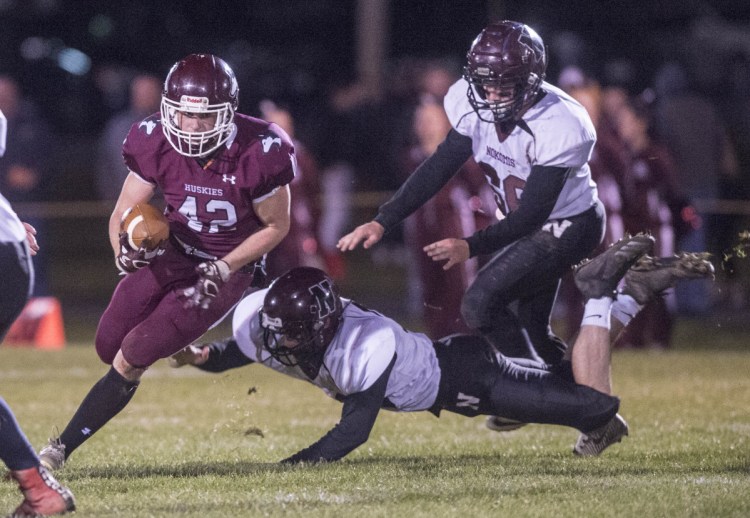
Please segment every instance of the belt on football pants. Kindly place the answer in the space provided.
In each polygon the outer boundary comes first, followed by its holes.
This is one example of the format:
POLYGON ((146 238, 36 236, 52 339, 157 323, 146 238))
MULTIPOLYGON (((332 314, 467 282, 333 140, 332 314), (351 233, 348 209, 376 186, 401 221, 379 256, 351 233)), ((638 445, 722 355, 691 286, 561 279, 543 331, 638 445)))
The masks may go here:
POLYGON ((218 257, 207 253, 195 247, 189 245, 179 239, 179 237, 173 235, 169 237, 171 237, 174 239, 174 243, 178 245, 181 250, 187 255, 207 260, 214 261, 218 259, 218 257))
MULTIPOLYGON (((214 261, 218 259, 218 257, 207 253, 197 248, 187 244, 174 235, 170 235, 170 239, 173 239, 173 243, 182 251, 189 256, 207 260, 214 261)), ((265 277, 265 256, 261 259, 263 260, 249 263, 238 270, 243 273, 252 273, 256 276, 260 271, 265 277)))

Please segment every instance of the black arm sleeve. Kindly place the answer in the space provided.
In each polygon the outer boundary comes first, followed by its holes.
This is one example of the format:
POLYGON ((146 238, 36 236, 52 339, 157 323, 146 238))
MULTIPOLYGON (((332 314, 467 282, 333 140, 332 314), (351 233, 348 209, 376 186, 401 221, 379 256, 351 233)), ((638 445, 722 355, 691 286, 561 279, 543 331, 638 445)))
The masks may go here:
POLYGON ((239 348, 237 342, 232 338, 225 338, 225 339, 208 344, 209 352, 208 360, 203 364, 196 367, 202 370, 215 373, 220 372, 254 363, 251 359, 246 356, 239 348))
POLYGON ((387 232, 415 211, 439 191, 472 155, 472 143, 471 139, 451 129, 445 140, 438 146, 437 150, 418 167, 414 171, 389 201, 381 206, 378 215, 373 219, 383 226, 387 232))
POLYGON ((373 385, 364 391, 346 396, 343 401, 342 417, 339 423, 322 438, 310 446, 281 461, 283 463, 334 461, 342 458, 367 440, 385 397, 387 382, 396 360, 395 354, 388 367, 373 385))
POLYGON ((493 253, 506 246, 521 237, 529 234, 541 226, 549 217, 556 203, 560 193, 568 176, 569 168, 545 166, 533 166, 525 186, 517 209, 509 213, 506 218, 477 232, 465 240, 469 243, 470 257, 493 253))

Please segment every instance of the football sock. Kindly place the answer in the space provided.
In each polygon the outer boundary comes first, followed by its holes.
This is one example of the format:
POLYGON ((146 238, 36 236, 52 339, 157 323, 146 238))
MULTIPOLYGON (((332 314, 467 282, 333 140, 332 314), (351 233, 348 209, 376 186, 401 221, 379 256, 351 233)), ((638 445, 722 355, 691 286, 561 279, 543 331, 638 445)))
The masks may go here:
POLYGON ((31 468, 39 464, 38 458, 34 450, 26 437, 21 430, 12 412, 5 401, 0 396, 0 458, 10 470, 17 471, 31 468))
POLYGON ((632 296, 621 293, 618 293, 618 295, 612 306, 612 317, 619 321, 626 326, 644 306, 638 304, 632 296))
POLYGON ((139 383, 138 381, 130 381, 121 376, 114 368, 110 368, 106 375, 99 380, 91 389, 62 433, 60 439, 65 446, 66 458, 78 447, 115 416, 127 405, 132 398, 139 383))
POLYGON ((581 325, 591 325, 610 329, 610 314, 613 303, 613 299, 609 297, 604 297, 596 299, 590 299, 586 301, 581 325))

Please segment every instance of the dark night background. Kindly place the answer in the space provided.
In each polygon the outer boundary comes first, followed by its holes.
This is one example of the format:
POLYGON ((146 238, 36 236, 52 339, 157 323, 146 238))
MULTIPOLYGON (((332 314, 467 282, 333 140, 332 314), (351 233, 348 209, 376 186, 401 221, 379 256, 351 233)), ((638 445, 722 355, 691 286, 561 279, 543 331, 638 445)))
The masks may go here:
MULTIPOLYGON (((46 189, 55 207, 40 209, 50 220, 50 239, 45 242, 52 262, 53 291, 66 302, 92 300, 96 308, 110 295, 114 282, 104 230, 111 207, 98 202, 94 185, 96 145, 106 122, 128 104, 128 80, 141 71, 163 78, 172 64, 189 53, 208 52, 221 56, 233 67, 240 85, 240 112, 258 116, 258 101, 268 97, 289 107, 296 117, 297 136, 315 150, 321 115, 328 108, 327 97, 333 88, 362 80, 362 70, 377 62, 384 78, 378 86, 384 97, 395 95, 408 83, 408 64, 423 58, 446 60, 458 69, 472 40, 490 20, 513 19, 529 24, 543 37, 549 53, 548 81, 556 84, 561 68, 575 64, 602 83, 625 86, 634 95, 651 86, 655 71, 663 64, 674 60, 685 66, 695 87, 725 113, 743 118, 730 99, 750 97, 750 78, 729 81, 730 69, 750 76, 750 67, 729 67, 730 63, 750 64, 750 0, 656 0, 652 2, 580 0, 497 1, 487 0, 331 0, 223 1, 129 0, 118 2, 71 0, 0 0, 0 72, 19 81, 25 97, 35 103, 55 134, 48 146, 54 170, 46 189), (361 34, 380 39, 385 53, 381 61, 360 49, 361 34), (360 10, 366 6, 384 9, 386 21, 380 26, 361 21, 360 10), (86 279, 65 269, 68 262, 90 273, 86 279), (728 84, 740 85, 740 90, 728 95, 728 84), (82 235, 73 240, 72 229, 82 235)), ((391 121, 410 115, 393 102, 389 113, 379 113, 379 104, 359 122, 360 139, 352 148, 372 170, 362 169, 356 190, 393 190, 402 180, 382 174, 383 155, 402 145, 391 121)), ((371 202, 359 216, 371 217, 375 206, 371 202)), ((750 137, 745 160, 750 165, 750 137)), ((750 179, 750 167, 744 168, 744 179, 750 179)))
MULTIPOLYGON (((242 111, 251 112, 259 95, 283 98, 301 108, 331 85, 347 80, 356 73, 356 2, 347 0, 205 1, 136 0, 123 2, 41 0, 0 0, 0 71, 19 78, 25 92, 40 104, 61 132, 94 133, 117 107, 117 100, 102 99, 94 81, 98 70, 106 66, 124 66, 164 75, 172 63, 187 53, 206 51, 221 55, 237 70, 242 90, 242 111), (67 46, 81 51, 91 59, 89 71, 81 75, 69 74, 56 65, 55 54, 67 46), (23 56, 22 47, 41 41, 47 49, 32 58, 23 56)), ((646 87, 657 64, 667 59, 679 59, 685 63, 708 93, 720 95, 722 63, 737 53, 750 54, 750 2, 730 0, 674 0, 645 2, 576 0, 564 2, 554 0, 493 2, 486 0, 434 1, 392 0, 383 4, 388 8, 387 56, 392 61, 404 56, 461 58, 473 38, 491 18, 518 19, 533 26, 543 37, 550 50, 549 78, 554 82, 562 65, 576 63, 605 81, 622 80, 612 63, 621 58, 629 61, 633 71, 627 79, 633 89, 646 87)))

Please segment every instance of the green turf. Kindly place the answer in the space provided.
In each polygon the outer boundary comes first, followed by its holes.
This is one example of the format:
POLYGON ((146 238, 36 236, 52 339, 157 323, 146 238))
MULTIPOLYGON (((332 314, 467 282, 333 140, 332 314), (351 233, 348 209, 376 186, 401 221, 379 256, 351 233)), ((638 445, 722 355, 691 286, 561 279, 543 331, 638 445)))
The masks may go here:
MULTIPOLYGON (((569 452, 578 432, 562 427, 533 425, 502 435, 485 429, 482 420, 445 414, 439 420, 429 414, 381 414, 368 442, 340 463, 308 467, 280 467, 276 461, 315 441, 339 420, 340 405, 305 383, 285 378, 257 365, 219 375, 206 374, 187 368, 172 370, 162 361, 149 371, 130 406, 74 454, 58 478, 73 489, 78 501, 78 517, 129 516, 349 516, 400 517, 433 516, 645 517, 750 516, 750 353, 737 346, 699 349, 677 348, 669 352, 615 351, 614 376, 616 391, 623 399, 622 412, 631 425, 631 435, 597 459, 577 459, 569 452)), ((44 443, 56 425, 62 428, 92 384, 106 371, 90 346, 74 345, 61 352, 0 348, 0 392, 11 405, 35 447, 44 443)), ((21 500, 12 483, 0 480, 0 513, 11 510, 21 500)))

